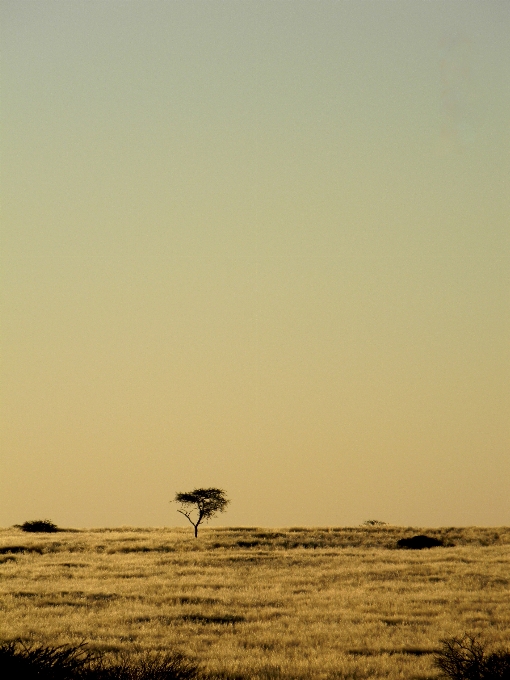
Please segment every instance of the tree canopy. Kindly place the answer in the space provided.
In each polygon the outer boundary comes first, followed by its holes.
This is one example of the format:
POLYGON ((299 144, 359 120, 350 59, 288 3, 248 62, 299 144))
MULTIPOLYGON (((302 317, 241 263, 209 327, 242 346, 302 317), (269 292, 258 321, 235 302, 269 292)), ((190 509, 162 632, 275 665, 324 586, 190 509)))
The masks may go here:
POLYGON ((188 492, 177 493, 174 500, 182 506, 177 511, 185 516, 194 527, 195 537, 198 537, 198 528, 201 523, 208 520, 218 513, 224 512, 227 506, 231 502, 227 499, 225 490, 217 488, 201 488, 188 492))

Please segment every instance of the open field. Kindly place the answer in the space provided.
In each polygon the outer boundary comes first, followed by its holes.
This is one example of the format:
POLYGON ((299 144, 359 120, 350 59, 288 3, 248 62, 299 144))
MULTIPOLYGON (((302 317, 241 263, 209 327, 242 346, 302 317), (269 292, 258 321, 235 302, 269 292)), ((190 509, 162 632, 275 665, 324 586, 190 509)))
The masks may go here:
POLYGON ((1 604, 0 639, 22 637, 54 644, 87 640, 94 647, 105 650, 177 649, 198 660, 205 672, 225 678, 291 679, 348 678, 434 678, 431 657, 441 638, 476 631, 495 644, 508 644, 510 637, 510 528, 429 529, 396 527, 311 529, 203 528, 196 541, 188 529, 129 529, 68 531, 52 534, 28 534, 16 529, 0 530, 0 600, 1 604), (417 551, 394 550, 396 539, 420 533, 441 537, 454 547, 417 551))

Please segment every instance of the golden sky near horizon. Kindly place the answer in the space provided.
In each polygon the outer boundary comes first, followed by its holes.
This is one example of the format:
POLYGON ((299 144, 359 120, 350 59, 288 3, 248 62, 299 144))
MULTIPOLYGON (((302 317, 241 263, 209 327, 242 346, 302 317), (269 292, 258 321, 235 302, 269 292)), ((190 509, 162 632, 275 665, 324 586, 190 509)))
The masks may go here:
POLYGON ((510 443, 510 5, 504 0, 385 1, 175 0, 4 0, 2 7, 1 461, 0 526, 46 517, 62 526, 185 525, 169 502, 177 492, 204 485, 224 487, 233 503, 216 524, 281 526, 358 524, 370 518, 405 525, 501 525, 509 523, 510 443))

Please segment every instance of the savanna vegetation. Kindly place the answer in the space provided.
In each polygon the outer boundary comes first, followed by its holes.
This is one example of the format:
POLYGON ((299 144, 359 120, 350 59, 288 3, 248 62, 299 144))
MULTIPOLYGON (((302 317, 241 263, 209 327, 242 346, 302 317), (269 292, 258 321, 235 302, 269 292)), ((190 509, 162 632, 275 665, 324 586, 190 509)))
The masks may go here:
POLYGON ((203 528, 196 540, 189 529, 114 529, 28 533, 15 528, 0 531, 0 641, 23 640, 25 644, 78 645, 86 639, 88 649, 116 659, 119 653, 147 660, 149 654, 180 653, 198 665, 205 676, 227 679, 284 679, 385 678, 389 680, 438 677, 441 670, 433 661, 445 638, 462 639, 466 632, 496 649, 508 646, 510 627, 510 529, 458 528, 430 529, 369 525, 357 528, 291 529, 273 530, 254 528, 203 528), (439 539, 447 546, 417 551, 395 549, 398 539, 422 533, 439 539))

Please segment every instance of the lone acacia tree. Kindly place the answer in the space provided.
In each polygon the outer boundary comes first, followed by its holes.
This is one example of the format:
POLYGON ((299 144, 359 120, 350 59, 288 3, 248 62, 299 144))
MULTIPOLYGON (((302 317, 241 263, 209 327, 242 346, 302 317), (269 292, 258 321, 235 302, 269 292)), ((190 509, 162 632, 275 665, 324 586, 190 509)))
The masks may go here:
POLYGON ((224 490, 216 488, 208 488, 206 489, 196 489, 190 492, 177 493, 175 497, 175 502, 180 503, 181 507, 177 511, 185 516, 194 527, 195 539, 198 535, 198 528, 201 523, 208 520, 218 513, 224 512, 227 506, 230 502, 227 498, 224 490), (195 522, 191 514, 197 512, 195 522))

